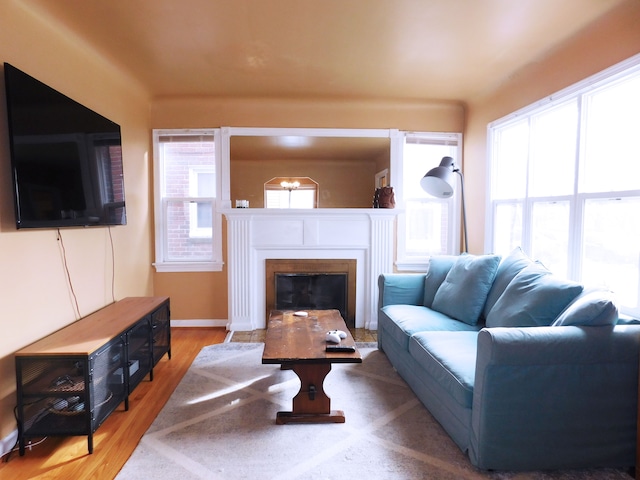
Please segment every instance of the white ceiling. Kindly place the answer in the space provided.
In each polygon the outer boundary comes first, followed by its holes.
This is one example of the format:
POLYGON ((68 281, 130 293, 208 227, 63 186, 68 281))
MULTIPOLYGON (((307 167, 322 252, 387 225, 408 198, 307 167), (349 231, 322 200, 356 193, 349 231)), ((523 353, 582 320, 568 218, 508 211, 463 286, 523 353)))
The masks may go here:
POLYGON ((620 3, 638 0, 16 0, 50 22, 60 22, 86 42, 139 79, 153 97, 170 96, 356 98, 470 101, 492 91, 526 64, 537 61, 569 37, 620 3))

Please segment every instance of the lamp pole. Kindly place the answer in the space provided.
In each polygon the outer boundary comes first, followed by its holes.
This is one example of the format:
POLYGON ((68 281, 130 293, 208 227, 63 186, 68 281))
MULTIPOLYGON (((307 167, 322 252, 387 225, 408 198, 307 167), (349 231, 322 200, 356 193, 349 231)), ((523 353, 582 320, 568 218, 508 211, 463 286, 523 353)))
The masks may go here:
POLYGON ((468 245, 467 230, 466 207, 465 197, 464 182, 464 178, 462 173, 459 168, 455 167, 453 171, 457 173, 460 177, 461 185, 461 192, 462 210, 463 226, 464 248, 464 252, 468 254, 468 245))

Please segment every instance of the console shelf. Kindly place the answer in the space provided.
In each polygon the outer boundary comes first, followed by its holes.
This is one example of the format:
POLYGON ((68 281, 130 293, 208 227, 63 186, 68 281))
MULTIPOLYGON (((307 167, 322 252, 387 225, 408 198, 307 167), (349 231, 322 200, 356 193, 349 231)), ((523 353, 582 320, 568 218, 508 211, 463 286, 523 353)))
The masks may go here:
POLYGON ((20 455, 25 455, 25 439, 50 435, 88 435, 88 452, 93 453, 93 434, 109 415, 123 402, 127 411, 130 392, 148 375, 153 381, 153 368, 165 353, 171 358, 170 325, 170 303, 168 297, 130 297, 114 303, 16 352, 15 356, 17 387, 17 413, 20 455))

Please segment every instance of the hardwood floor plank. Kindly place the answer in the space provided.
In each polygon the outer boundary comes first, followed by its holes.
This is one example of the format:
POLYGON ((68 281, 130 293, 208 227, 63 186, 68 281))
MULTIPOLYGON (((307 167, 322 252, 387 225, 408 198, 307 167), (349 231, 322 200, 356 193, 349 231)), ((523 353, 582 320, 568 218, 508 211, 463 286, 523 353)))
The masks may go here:
POLYGON ((0 478, 20 480, 27 479, 113 479, 126 462, 141 438, 171 395, 201 349, 205 346, 224 342, 227 333, 224 328, 172 328, 172 358, 163 357, 154 369, 154 381, 150 382, 148 378, 137 387, 129 398, 129 411, 124 412, 124 404, 120 405, 107 419, 94 434, 94 454, 87 454, 87 436, 69 437, 49 437, 42 444, 35 446, 22 457, 16 452, 12 453, 8 462, 0 462, 0 478))

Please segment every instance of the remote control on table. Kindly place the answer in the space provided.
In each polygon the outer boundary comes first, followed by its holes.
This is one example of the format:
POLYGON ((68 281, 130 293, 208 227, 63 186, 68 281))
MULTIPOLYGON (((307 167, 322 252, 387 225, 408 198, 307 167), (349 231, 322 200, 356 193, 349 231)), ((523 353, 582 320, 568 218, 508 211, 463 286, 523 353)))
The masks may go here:
POLYGON ((326 345, 326 351, 329 352, 355 352, 357 347, 353 346, 341 345, 329 344, 330 345, 326 345))

